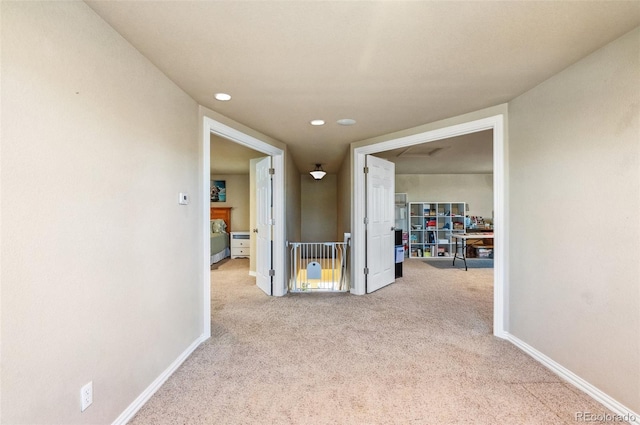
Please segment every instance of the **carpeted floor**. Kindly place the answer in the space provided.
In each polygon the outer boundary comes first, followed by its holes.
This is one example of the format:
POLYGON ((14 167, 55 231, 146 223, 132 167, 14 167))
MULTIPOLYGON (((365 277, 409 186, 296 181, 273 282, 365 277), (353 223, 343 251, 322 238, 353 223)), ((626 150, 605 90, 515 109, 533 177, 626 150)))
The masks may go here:
POLYGON ((138 413, 130 424, 524 424, 576 424, 576 412, 606 413, 605 408, 556 376, 512 345, 492 336, 492 269, 455 270, 434 268, 420 260, 410 260, 404 263, 404 277, 389 286, 367 296, 328 293, 292 294, 279 298, 264 296, 248 275, 248 260, 238 259, 228 261, 212 272, 212 337, 196 351, 138 413))

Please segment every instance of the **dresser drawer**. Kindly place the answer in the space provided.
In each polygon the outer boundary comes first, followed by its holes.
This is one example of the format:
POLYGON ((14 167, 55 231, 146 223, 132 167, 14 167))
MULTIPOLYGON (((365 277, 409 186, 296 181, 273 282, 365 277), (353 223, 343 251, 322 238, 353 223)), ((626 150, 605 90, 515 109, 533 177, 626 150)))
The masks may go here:
POLYGON ((232 247, 231 250, 231 254, 232 258, 241 257, 249 257, 250 253, 250 251, 249 247, 244 248, 236 247, 232 247))
POLYGON ((233 239, 232 237, 231 242, 231 247, 234 248, 249 248, 250 246, 250 241, 247 239, 233 239))

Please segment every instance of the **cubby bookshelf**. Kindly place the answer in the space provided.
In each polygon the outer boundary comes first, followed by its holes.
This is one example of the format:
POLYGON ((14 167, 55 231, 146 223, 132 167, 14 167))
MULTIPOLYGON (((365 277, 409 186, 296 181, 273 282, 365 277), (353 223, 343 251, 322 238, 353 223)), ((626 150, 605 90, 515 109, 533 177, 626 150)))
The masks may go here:
POLYGON ((456 233, 466 233, 466 223, 465 218, 466 202, 409 202, 409 258, 450 258, 454 256, 455 242, 450 235, 456 233))

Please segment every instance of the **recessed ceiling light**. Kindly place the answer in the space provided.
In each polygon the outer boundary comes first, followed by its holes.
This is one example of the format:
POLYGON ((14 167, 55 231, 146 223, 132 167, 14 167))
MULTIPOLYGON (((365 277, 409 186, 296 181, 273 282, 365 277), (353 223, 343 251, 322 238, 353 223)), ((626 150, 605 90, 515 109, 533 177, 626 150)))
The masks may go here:
POLYGON ((228 94, 224 93, 216 93, 214 96, 216 100, 223 101, 229 101, 231 98, 232 97, 228 94))
POLYGON ((320 126, 325 124, 325 121, 320 119, 317 119, 310 121, 310 124, 314 126, 320 126))
POLYGON ((344 119, 340 119, 336 122, 340 125, 347 126, 353 125, 357 122, 353 119, 350 119, 346 118, 344 119))

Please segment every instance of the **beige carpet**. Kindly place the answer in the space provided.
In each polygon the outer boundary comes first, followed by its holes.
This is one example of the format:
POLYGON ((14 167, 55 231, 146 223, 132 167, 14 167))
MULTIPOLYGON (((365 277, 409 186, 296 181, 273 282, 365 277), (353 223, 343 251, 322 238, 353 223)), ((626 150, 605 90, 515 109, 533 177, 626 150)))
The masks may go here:
POLYGON ((280 298, 267 297, 257 289, 248 273, 248 260, 229 260, 212 273, 212 338, 197 350, 137 414, 131 424, 493 424, 576 424, 576 412, 606 413, 606 409, 550 372, 509 343, 492 336, 492 269, 445 269, 433 267, 420 260, 411 260, 404 263, 404 276, 392 285, 367 296, 325 293, 295 294, 280 298))

